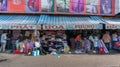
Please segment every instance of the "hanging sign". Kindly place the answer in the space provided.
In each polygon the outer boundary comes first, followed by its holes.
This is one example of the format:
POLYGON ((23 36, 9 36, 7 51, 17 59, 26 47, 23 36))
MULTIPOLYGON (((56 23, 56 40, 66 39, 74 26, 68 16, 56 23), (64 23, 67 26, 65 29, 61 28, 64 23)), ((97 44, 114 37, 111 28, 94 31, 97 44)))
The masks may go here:
POLYGON ((63 25, 43 25, 43 30, 65 30, 65 26, 63 25))
POLYGON ((30 29, 36 29, 36 26, 34 25, 10 25, 10 29, 21 29, 25 30, 30 29))
POLYGON ((73 25, 73 28, 76 29, 102 29, 102 25, 98 24, 76 24, 78 25, 73 25))
POLYGON ((106 29, 120 29, 120 25, 114 24, 106 24, 106 29))

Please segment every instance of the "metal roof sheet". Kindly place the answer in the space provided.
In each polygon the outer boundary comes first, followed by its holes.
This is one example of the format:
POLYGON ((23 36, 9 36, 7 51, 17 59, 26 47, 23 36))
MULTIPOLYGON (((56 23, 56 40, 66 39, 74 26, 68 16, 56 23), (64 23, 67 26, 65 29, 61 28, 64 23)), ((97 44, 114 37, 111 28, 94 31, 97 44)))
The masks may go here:
POLYGON ((68 29, 74 29, 72 27, 73 25, 77 25, 82 24, 80 25, 84 24, 88 24, 99 25, 101 23, 105 23, 105 21, 101 18, 97 16, 63 16, 57 15, 59 16, 51 15, 0 15, 0 25, 6 26, 13 25, 42 25, 40 24, 45 25, 66 25, 64 26, 68 29))
POLYGON ((35 16, 23 15, 0 15, 0 24, 4 24, 9 25, 10 24, 14 25, 18 24, 16 25, 21 24, 29 24, 27 25, 33 24, 31 25, 37 24, 37 20, 39 19, 39 16, 35 16))
POLYGON ((88 17, 84 16, 86 17, 82 16, 58 16, 44 15, 40 15, 40 16, 39 20, 37 24, 54 24, 52 25, 57 24, 95 24, 104 23, 104 21, 100 18, 97 16, 86 16, 88 17))
POLYGON ((120 24, 120 18, 114 18, 110 19, 105 19, 108 25, 109 24, 120 24))

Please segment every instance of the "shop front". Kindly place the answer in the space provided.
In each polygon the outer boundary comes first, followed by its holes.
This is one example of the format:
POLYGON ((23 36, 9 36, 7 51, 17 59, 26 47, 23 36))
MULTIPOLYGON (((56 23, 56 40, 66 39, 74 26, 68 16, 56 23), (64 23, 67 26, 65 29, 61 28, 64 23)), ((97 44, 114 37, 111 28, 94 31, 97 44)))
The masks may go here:
POLYGON ((109 33, 111 36, 112 40, 111 44, 113 49, 118 50, 116 51, 120 51, 120 25, 119 18, 113 18, 109 20, 105 20, 108 22, 105 27, 106 27, 106 30, 110 32, 109 33))
MULTIPOLYGON (((59 52, 63 52, 68 53, 70 49, 74 50, 77 54, 78 53, 83 50, 84 52, 88 50, 85 46, 86 40, 87 42, 86 38, 89 39, 91 35, 98 36, 100 37, 102 32, 101 31, 103 28, 102 22, 103 23, 105 22, 102 20, 97 16, 61 16, 45 15, 35 16, 27 15, 29 16, 24 15, 14 16, 4 16, 3 14, 3 17, 7 17, 6 18, 0 19, 0 25, 1 23, 0 29, 3 30, 7 30, 11 31, 12 37, 9 39, 14 40, 19 40, 21 34, 26 38, 22 39, 26 41, 26 39, 29 40, 29 43, 35 41, 39 39, 41 43, 41 44, 47 53, 54 51, 55 49, 59 52), (81 38, 78 38, 79 40, 81 39, 80 44, 82 40, 82 42, 83 43, 80 47, 78 44, 75 43, 78 43, 78 39, 76 42, 76 39, 78 35, 81 35, 81 38), (47 46, 48 47, 46 47, 42 45, 43 43, 47 46), (5 20, 4 22, 2 21, 5 20), (7 25, 2 25, 5 24, 7 25)), ((89 46, 89 50, 93 50, 93 46, 89 46)), ((18 49, 17 45, 13 50, 18 49)), ((13 43, 10 44, 13 46, 13 43)), ((0 18, 2 18, 2 16, 1 16, 0 18)), ((29 45, 28 43, 27 45, 29 45)))
MULTIPOLYGON (((57 44, 54 42, 58 41, 56 42, 63 42, 63 44, 67 44, 65 45, 69 46, 70 50, 72 50, 72 53, 86 53, 87 51, 87 49, 85 47, 84 42, 87 41, 83 39, 85 38, 89 39, 90 35, 99 36, 99 37, 103 35, 101 35, 102 32, 101 31, 103 28, 102 22, 103 23, 105 22, 98 17, 96 16, 91 17, 93 16, 83 16, 85 17, 77 16, 78 17, 74 16, 55 16, 43 15, 41 16, 40 17, 45 20, 42 20, 40 19, 37 24, 40 25, 41 25, 42 29, 42 33, 44 30, 45 35, 44 36, 43 39, 46 39, 44 37, 46 37, 47 40, 48 38, 50 42, 50 43, 55 44, 57 44), (81 35, 81 39, 84 44, 80 44, 83 46, 81 48, 81 46, 76 44, 75 39, 80 35, 81 35), (54 40, 56 41, 52 41, 52 39, 54 40), (86 50, 86 52, 84 51, 86 50)), ((92 45, 92 47, 90 46, 90 50, 92 51, 94 49, 92 45)), ((80 43, 82 42, 77 41, 78 44, 78 42, 80 43)), ((79 37, 78 38, 80 41, 79 37)), ((88 44, 90 45, 92 44, 88 44)))

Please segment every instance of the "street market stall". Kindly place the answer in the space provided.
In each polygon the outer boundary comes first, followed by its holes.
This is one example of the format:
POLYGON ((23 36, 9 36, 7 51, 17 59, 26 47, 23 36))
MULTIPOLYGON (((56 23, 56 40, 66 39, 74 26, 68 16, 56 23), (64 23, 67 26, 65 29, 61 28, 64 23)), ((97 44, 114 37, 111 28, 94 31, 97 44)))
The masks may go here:
MULTIPOLYGON (((99 31, 103 29, 103 25, 102 25, 104 22, 100 17, 96 16, 61 16, 45 15, 1 15, 0 18, 1 18, 0 21, 1 29, 4 30, 10 30, 12 31, 12 35, 14 35, 15 36, 10 39, 14 41, 13 42, 15 45, 15 41, 19 40, 19 35, 21 38, 21 34, 26 38, 22 40, 25 40, 25 43, 27 42, 27 44, 28 46, 29 41, 26 41, 27 40, 26 39, 31 41, 31 40, 33 41, 40 40, 40 42, 46 43, 46 41, 48 45, 49 43, 48 47, 44 47, 47 52, 49 52, 47 48, 51 47, 50 45, 52 45, 52 46, 53 47, 54 44, 55 45, 53 49, 51 50, 55 49, 62 51, 62 52, 68 52, 68 51, 71 47, 69 42, 71 38, 71 36, 69 32, 66 31, 71 31, 74 33, 71 35, 75 34, 74 38, 79 34, 81 30, 81 34, 86 36, 87 33, 87 37, 91 35, 89 32, 94 32, 95 34, 94 29, 95 31, 97 30, 99 31), (61 47, 57 48, 59 47, 55 47, 58 46, 59 43, 59 46, 61 45, 61 47), (77 29, 78 33, 72 31, 76 31, 77 29), (70 48, 68 48, 69 45, 70 48), (67 51, 66 50, 67 47, 67 51), (35 38, 32 38, 33 37, 35 38)), ((17 45, 16 48, 18 48, 17 45)), ((26 49, 27 47, 26 45, 26 49)), ((26 51, 25 52, 26 54, 26 51)))

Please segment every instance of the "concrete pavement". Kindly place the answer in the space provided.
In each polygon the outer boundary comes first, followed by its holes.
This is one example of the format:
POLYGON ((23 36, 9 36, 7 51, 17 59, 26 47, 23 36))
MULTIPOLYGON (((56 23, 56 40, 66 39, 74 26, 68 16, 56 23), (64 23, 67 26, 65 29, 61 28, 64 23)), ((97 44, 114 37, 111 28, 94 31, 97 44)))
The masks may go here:
POLYGON ((86 55, 88 54, 80 55, 75 55, 71 54, 70 56, 70 54, 66 55, 62 54, 64 55, 60 55, 60 58, 53 56, 53 55, 39 56, 34 57, 30 56, 19 55, 5 54, 0 54, 0 58, 1 57, 9 59, 6 61, 0 62, 0 67, 120 67, 120 54, 108 55, 86 55))

